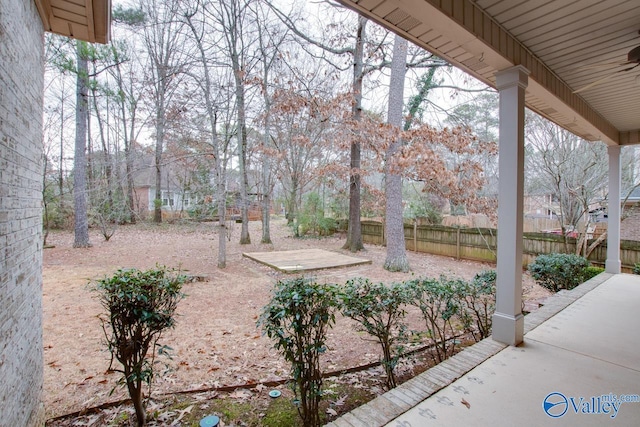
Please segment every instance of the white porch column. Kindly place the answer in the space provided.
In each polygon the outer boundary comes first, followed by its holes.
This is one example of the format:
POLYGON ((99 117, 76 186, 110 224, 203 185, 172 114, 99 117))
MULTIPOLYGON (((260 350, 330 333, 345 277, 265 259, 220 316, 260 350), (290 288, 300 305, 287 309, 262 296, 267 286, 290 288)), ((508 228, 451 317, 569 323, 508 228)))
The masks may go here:
POLYGON ((516 66, 496 73, 496 85, 500 95, 499 108, 499 173, 497 267, 496 310, 493 316, 493 339, 510 345, 517 345, 523 341, 524 321, 521 308, 522 296, 523 205, 524 185, 524 121, 525 89, 528 84, 529 71, 522 66, 516 66))
POLYGON ((620 160, 621 146, 608 146, 609 177, 608 206, 607 245, 607 257, 604 270, 608 273, 619 274, 621 271, 620 248, 620 231, 621 209, 620 199, 621 191, 621 164, 620 160))

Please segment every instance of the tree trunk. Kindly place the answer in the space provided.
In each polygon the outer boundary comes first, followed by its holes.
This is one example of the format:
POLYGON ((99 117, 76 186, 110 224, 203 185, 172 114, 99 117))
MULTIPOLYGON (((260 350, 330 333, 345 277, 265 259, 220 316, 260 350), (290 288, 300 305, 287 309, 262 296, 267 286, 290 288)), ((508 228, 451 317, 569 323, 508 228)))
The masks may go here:
MULTIPOLYGON (((98 107, 97 100, 97 92, 95 86, 91 88, 92 95, 92 99, 98 124, 98 130, 103 152, 105 177, 107 189, 107 209, 110 210, 114 208, 113 195, 113 179, 112 162, 109 144, 105 135, 104 124, 102 120, 102 116, 98 107)), ((94 74, 96 69, 94 62, 93 69, 94 74)), ((98 200, 98 203, 102 204, 102 200, 98 200)), ((108 104, 107 106, 107 112, 108 110, 108 104)))
POLYGON ((59 165, 58 185, 59 189, 59 210, 61 215, 64 215, 65 210, 64 195, 64 132, 64 128, 65 124, 64 119, 64 97, 61 97, 60 106, 61 104, 60 118, 61 122, 60 137, 59 165))
MULTIPOLYGON (((125 138, 125 154, 126 176, 126 181, 127 201, 129 213, 129 219, 130 223, 135 224, 136 222, 136 214, 134 194, 133 167, 133 150, 132 143, 133 139, 129 138, 128 144, 125 138)), ((131 127, 132 132, 133 134, 133 121, 131 127)))
POLYGON ((240 69, 239 61, 236 54, 234 58, 234 71, 236 86, 236 94, 238 125, 238 153, 240 178, 241 216, 242 224, 241 229, 240 244, 251 244, 248 226, 249 225, 248 210, 249 205, 248 198, 248 179, 246 167, 247 138, 245 100, 245 96, 242 78, 243 70, 240 69))
POLYGON ((271 204, 269 180, 269 160, 265 157, 262 161, 262 178, 263 182, 262 189, 262 236, 261 243, 268 244, 272 243, 270 236, 270 204, 271 204))
MULTIPOLYGON (((164 136, 164 122, 165 116, 162 93, 159 97, 160 99, 156 107, 156 134, 155 157, 155 189, 154 212, 154 222, 158 224, 162 222, 162 171, 162 159, 164 136)), ((160 81, 164 81, 167 76, 162 76, 160 81)))
POLYGON ((136 222, 134 193, 133 170, 133 142, 135 139, 135 125, 137 102, 129 98, 124 89, 122 74, 118 60, 118 53, 116 48, 112 45, 112 50, 113 54, 116 59, 115 72, 116 81, 120 93, 117 99, 122 123, 122 132, 124 145, 125 157, 126 187, 126 195, 128 211, 128 221, 133 224, 136 222), (128 102, 130 102, 131 116, 129 129, 127 126, 126 107, 128 102))
POLYGON ((137 105, 134 105, 132 109, 129 131, 130 133, 128 139, 126 136, 126 127, 124 103, 122 107, 123 123, 123 127, 125 134, 125 157, 126 179, 127 202, 128 206, 130 223, 135 224, 136 222, 136 209, 134 195, 134 181, 133 177, 134 161, 134 152, 135 130, 136 111, 137 105))
MULTIPOLYGON (((391 167, 394 155, 403 144, 399 137, 389 146, 385 154, 385 194, 386 198, 385 221, 385 233, 387 237, 387 254, 384 266, 385 270, 405 272, 409 270, 409 264, 406 253, 404 233, 402 198, 402 180, 400 175, 391 172, 391 167)), ((408 41, 396 34, 391 69, 389 92, 388 122, 391 126, 399 131, 402 125, 403 113, 403 97, 408 41)))
MULTIPOLYGON (((349 208, 349 216, 347 240, 343 248, 355 252, 364 249, 361 231, 361 202, 360 198, 361 186, 361 177, 359 172, 361 163, 361 149, 360 142, 355 138, 351 144, 350 163, 349 208)), ((364 43, 365 32, 367 20, 359 16, 356 43, 354 55, 353 96, 354 96, 353 115, 356 121, 360 120, 362 112, 363 61, 364 43)))
POLYGON ((87 83, 88 75, 88 66, 84 51, 84 42, 77 41, 77 70, 76 93, 76 129, 74 163, 74 231, 75 235, 73 247, 77 248, 90 247, 88 228, 87 206, 86 193, 87 188, 86 175, 87 162, 86 157, 87 124, 88 120, 88 87, 87 83))
POLYGON ((142 389, 142 384, 140 380, 131 381, 127 380, 127 385, 129 393, 133 403, 136 415, 136 423, 138 427, 146 426, 146 413, 143 402, 142 389))
MULTIPOLYGON (((238 166, 240 175, 240 205, 242 225, 241 229, 240 244, 250 244, 248 209, 248 179, 246 167, 247 141, 246 112, 244 82, 244 70, 237 47, 238 39, 241 35, 238 27, 239 23, 236 21, 230 23, 229 35, 228 39, 229 43, 229 51, 231 59, 234 77, 237 112, 238 140, 238 158, 239 162, 238 166)), ((234 3, 231 8, 235 10, 236 4, 234 3)))
POLYGON ((608 235, 606 230, 593 242, 589 246, 586 251, 584 256, 586 257, 584 258, 588 258, 595 248, 597 248, 600 244, 606 240, 608 235))
POLYGON ((42 178, 43 176, 42 190, 43 212, 44 217, 43 222, 43 247, 47 247, 47 240, 50 228, 49 223, 48 201, 46 196, 47 184, 48 164, 49 160, 46 154, 43 154, 43 160, 44 168, 42 178))
MULTIPOLYGON (((272 243, 270 236, 270 195, 271 191, 270 184, 270 161, 267 155, 263 155, 262 162, 262 234, 261 243, 268 244, 272 243)), ((263 79, 264 88, 265 118, 265 127, 263 143, 265 147, 270 143, 270 137, 269 133, 270 123, 270 101, 267 89, 268 69, 265 64, 265 69, 263 79)))
POLYGON ((298 187, 298 180, 295 176, 292 179, 290 195, 289 196, 287 214, 287 225, 294 224, 294 235, 298 236, 297 222, 298 208, 297 210, 298 187))
POLYGON ((224 187, 224 183, 218 184, 217 195, 218 215, 219 219, 218 226, 218 262, 217 264, 218 268, 226 268, 226 240, 227 236, 226 221, 226 201, 224 187))

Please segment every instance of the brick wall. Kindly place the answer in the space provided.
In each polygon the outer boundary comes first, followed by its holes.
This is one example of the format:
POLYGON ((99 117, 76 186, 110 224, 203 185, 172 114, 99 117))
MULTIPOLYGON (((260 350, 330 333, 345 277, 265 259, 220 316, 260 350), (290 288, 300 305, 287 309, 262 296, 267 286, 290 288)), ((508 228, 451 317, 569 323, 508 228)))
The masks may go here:
POLYGON ((42 255, 41 214, 42 160, 43 28, 33 0, 0 0, 0 426, 14 427, 44 425, 42 403, 43 363, 42 322, 42 294, 41 259, 42 255))
POLYGON ((636 206, 632 207, 626 207, 628 216, 621 222, 621 228, 620 232, 622 240, 629 240, 640 241, 640 207, 636 206))

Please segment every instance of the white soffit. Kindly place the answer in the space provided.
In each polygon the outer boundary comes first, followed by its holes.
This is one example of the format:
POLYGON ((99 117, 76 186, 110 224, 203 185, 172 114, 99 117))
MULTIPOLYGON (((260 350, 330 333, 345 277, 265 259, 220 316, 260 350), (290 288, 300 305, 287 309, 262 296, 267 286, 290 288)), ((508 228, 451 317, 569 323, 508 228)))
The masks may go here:
POLYGON ((628 50, 640 45, 640 0, 359 0, 338 0, 343 4, 407 38, 495 88, 495 72, 516 65, 523 65, 532 72, 526 98, 528 107, 588 140, 602 140, 609 144, 631 144, 640 142, 640 67, 628 72, 621 72, 593 87, 576 94, 575 91, 624 67, 596 66, 603 63, 626 62, 628 50))

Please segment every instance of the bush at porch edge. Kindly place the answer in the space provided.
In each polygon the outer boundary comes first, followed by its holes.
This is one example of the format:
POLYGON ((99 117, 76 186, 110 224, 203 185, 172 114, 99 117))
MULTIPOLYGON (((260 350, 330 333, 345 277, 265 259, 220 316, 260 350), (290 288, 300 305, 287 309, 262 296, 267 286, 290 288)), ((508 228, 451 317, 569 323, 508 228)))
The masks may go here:
POLYGON ((587 259, 578 255, 572 254, 567 254, 553 253, 538 256, 535 260, 528 268, 531 274, 538 284, 554 292, 564 289, 570 290, 574 288, 584 281, 586 277, 585 274, 589 264, 587 259))

